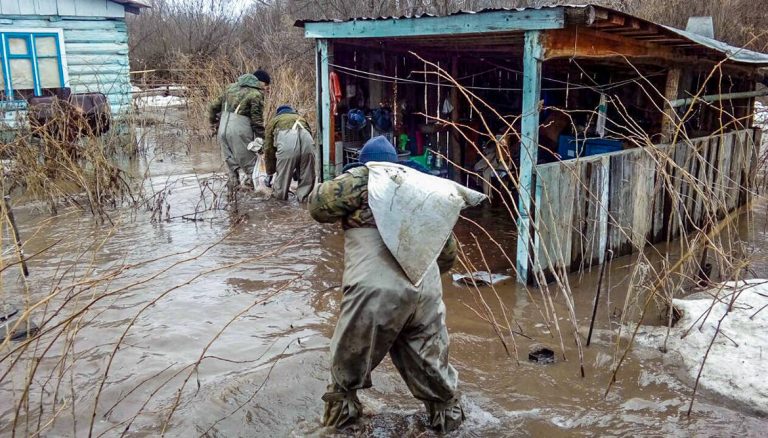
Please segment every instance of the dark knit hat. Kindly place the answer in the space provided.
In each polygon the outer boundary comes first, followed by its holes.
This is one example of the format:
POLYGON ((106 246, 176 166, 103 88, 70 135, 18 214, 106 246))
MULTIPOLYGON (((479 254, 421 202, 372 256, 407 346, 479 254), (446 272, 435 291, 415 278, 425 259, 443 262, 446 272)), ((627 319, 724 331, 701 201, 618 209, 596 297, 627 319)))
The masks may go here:
POLYGON ((367 141, 360 152, 359 159, 360 163, 365 163, 373 161, 380 162, 387 162, 398 163, 398 155, 393 145, 383 136, 377 136, 367 141))
POLYGON ((253 74, 259 81, 267 85, 271 84, 271 79, 269 74, 264 70, 260 69, 257 69, 253 74))
POLYGON ((282 105, 277 108, 276 113, 278 115, 284 114, 287 113, 295 113, 295 112, 294 108, 289 105, 282 105))

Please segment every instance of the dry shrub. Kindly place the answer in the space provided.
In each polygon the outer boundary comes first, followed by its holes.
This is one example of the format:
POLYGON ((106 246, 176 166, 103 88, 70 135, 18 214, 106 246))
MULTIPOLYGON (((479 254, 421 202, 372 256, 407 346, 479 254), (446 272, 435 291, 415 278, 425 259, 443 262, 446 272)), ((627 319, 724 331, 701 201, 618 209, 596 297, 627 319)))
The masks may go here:
POLYGON ((131 183, 129 174, 119 166, 116 158, 136 154, 135 144, 130 135, 125 135, 123 127, 113 126, 112 130, 102 136, 82 135, 93 128, 84 119, 75 118, 55 105, 53 115, 43 126, 32 126, 25 120, 18 120, 16 125, 20 127, 13 141, 0 145, 0 156, 7 158, 3 162, 3 194, 28 200, 46 203, 54 214, 57 210, 57 205, 63 202, 89 210, 101 221, 109 221, 107 209, 116 207, 126 200, 134 200, 139 188, 131 183))
MULTIPOLYGON (((203 134, 208 133, 208 107, 211 102, 225 92, 228 85, 236 81, 240 75, 253 72, 263 64, 249 58, 241 51, 237 51, 229 56, 221 56, 204 62, 200 62, 184 55, 178 55, 176 63, 177 68, 170 71, 159 70, 154 78, 143 77, 144 83, 183 86, 187 102, 186 116, 189 130, 203 134)), ((272 80, 266 96, 265 111, 265 124, 274 114, 278 105, 287 104, 292 106, 314 126, 315 118, 315 89, 314 68, 302 63, 294 62, 269 71, 272 80)))

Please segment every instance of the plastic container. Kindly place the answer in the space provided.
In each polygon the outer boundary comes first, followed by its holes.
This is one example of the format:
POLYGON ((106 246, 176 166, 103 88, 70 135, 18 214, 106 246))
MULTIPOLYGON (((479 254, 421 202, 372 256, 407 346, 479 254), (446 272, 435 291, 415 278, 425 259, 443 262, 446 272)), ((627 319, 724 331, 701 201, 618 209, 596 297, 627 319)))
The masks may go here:
POLYGON ((622 150, 622 141, 603 138, 579 138, 578 141, 575 137, 563 135, 559 137, 558 146, 558 152, 562 160, 567 160, 587 156, 597 155, 622 150))
POLYGON ((427 154, 422 154, 420 155, 411 155, 410 160, 411 161, 415 162, 423 166, 428 168, 427 163, 427 154))

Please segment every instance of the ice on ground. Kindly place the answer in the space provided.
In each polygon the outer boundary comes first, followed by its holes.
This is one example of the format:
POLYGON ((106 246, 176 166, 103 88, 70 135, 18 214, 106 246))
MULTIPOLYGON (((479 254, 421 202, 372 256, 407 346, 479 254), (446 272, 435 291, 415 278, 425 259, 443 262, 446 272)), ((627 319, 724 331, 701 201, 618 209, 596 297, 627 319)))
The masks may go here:
POLYGON ((180 85, 170 85, 159 87, 144 89, 132 84, 132 92, 135 105, 138 109, 155 108, 160 108, 181 107, 186 106, 187 100, 184 96, 188 90, 187 87, 180 85))
POLYGON ((494 285, 500 282, 505 281, 511 278, 510 276, 501 274, 495 274, 484 271, 479 271, 466 274, 453 274, 452 279, 454 282, 463 283, 470 285, 476 284, 481 285, 494 285))
MULTIPOLYGON (((680 363, 690 385, 694 384, 708 348, 712 342, 699 383, 699 389, 737 403, 748 410, 764 415, 768 414, 768 379, 763 375, 768 367, 768 280, 756 279, 747 281, 726 283, 720 287, 687 299, 677 299, 673 301, 675 307, 682 312, 682 317, 671 330, 667 344, 668 352, 664 358, 680 363)), ((636 339, 638 345, 660 347, 664 343, 667 327, 643 327, 636 339)))

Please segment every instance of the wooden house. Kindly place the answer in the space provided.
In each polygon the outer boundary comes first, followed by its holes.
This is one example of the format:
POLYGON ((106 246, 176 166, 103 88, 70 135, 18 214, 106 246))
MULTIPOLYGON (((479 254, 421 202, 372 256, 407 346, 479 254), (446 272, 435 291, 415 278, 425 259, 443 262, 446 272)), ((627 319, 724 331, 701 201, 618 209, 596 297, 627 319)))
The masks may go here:
POLYGON ((107 96, 113 115, 121 114, 131 107, 131 87, 129 78, 128 37, 125 17, 127 13, 138 14, 142 8, 148 7, 146 2, 138 0, 0 0, 0 117, 6 127, 14 125, 23 115, 27 100, 32 96, 44 96, 69 87, 72 94, 99 92, 107 96))
POLYGON ((759 131, 751 126, 754 97, 763 95, 768 55, 734 47, 713 39, 699 26, 687 31, 657 24, 604 7, 560 5, 533 9, 493 9, 440 16, 362 18, 340 21, 308 20, 297 23, 316 44, 319 143, 323 178, 334 177, 369 135, 386 132, 405 154, 421 155, 425 142, 434 158, 456 164, 439 166, 434 172, 467 184, 478 177, 473 170, 483 143, 516 145, 501 161, 515 189, 512 198, 491 187, 517 221, 517 273, 519 282, 542 281, 554 272, 569 272, 604 261, 607 253, 618 256, 696 228, 745 204, 755 166, 759 131), (368 113, 368 124, 358 122, 352 109, 368 113), (489 138, 488 132, 512 138, 501 142, 489 138), (390 121, 376 124, 382 108, 390 121), (714 211, 707 199, 721 200, 714 211), (414 149, 414 137, 423 139, 414 149))

